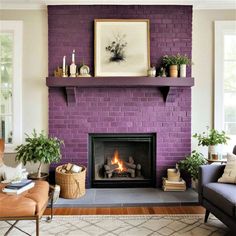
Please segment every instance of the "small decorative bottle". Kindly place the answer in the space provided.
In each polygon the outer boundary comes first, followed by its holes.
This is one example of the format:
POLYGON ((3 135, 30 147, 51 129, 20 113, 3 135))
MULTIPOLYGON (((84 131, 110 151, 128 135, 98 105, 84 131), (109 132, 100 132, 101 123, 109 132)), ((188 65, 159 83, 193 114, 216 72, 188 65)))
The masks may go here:
POLYGON ((75 50, 73 50, 72 55, 72 62, 70 66, 70 77, 76 77, 76 72, 75 57, 75 50))
POLYGON ((155 77, 156 75, 156 70, 155 66, 152 65, 148 70, 148 77, 155 77))

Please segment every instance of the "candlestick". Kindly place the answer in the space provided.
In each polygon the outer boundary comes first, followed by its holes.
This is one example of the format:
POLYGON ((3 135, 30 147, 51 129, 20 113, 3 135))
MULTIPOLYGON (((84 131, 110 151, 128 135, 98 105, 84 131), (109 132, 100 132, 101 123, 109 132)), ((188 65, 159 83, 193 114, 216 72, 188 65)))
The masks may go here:
POLYGON ((72 63, 75 63, 75 48, 72 53, 72 63))
POLYGON ((66 56, 63 56, 63 66, 62 71, 63 73, 63 77, 66 77, 66 56))
POLYGON ((73 50, 72 55, 72 62, 70 66, 70 77, 76 77, 76 72, 75 57, 75 50, 73 50))

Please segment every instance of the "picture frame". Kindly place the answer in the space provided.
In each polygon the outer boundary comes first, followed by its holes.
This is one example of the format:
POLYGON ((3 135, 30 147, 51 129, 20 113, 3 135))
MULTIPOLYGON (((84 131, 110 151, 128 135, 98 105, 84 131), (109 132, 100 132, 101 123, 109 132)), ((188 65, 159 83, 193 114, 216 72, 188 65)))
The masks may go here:
POLYGON ((136 76, 147 76, 147 72, 150 66, 150 40, 149 19, 94 19, 94 67, 95 77, 136 76))

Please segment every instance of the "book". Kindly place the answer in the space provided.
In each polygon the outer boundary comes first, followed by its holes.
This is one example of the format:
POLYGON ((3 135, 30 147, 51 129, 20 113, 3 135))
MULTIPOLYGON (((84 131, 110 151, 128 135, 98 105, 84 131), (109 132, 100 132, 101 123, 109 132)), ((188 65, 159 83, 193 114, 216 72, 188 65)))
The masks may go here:
POLYGON ((173 181, 166 179, 168 178, 163 177, 163 183, 167 184, 176 185, 182 185, 187 183, 185 182, 181 177, 179 181, 173 181))
POLYGON ((162 187, 164 191, 185 191, 186 189, 186 182, 182 179, 181 179, 178 181, 171 181, 166 178, 163 178, 163 185, 162 187))
POLYGON ((32 183, 32 180, 25 179, 23 180, 19 181, 21 182, 12 183, 8 184, 5 188, 10 189, 20 189, 25 186, 26 186, 31 183, 32 183))
POLYGON ((185 191, 187 189, 173 189, 163 188, 163 191, 176 191, 174 192, 181 191, 185 191))
POLYGON ((33 182, 30 183, 18 189, 16 189, 6 188, 6 187, 2 189, 2 193, 3 192, 10 195, 18 195, 34 187, 35 185, 35 183, 33 182))

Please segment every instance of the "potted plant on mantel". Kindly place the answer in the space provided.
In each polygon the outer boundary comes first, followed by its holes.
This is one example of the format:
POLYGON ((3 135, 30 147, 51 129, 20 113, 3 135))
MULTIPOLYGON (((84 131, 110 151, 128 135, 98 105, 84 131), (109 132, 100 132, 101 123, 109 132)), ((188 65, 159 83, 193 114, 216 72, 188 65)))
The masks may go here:
POLYGON ((205 160, 203 155, 200 153, 194 150, 195 151, 192 151, 190 155, 187 155, 185 159, 178 162, 178 168, 182 171, 186 171, 191 177, 192 187, 193 189, 197 189, 198 187, 198 177, 199 169, 200 165, 202 165, 206 164, 206 160, 205 160))
POLYGON ((162 62, 165 68, 169 68, 169 71, 170 77, 174 77, 174 78, 178 77, 178 71, 180 67, 180 77, 186 77, 186 66, 191 64, 191 61, 186 54, 184 55, 180 55, 179 53, 176 55, 169 55, 171 56, 166 55, 163 57, 162 62))
POLYGON ((174 55, 169 55, 171 56, 165 55, 162 60, 162 62, 165 68, 169 68, 169 73, 170 77, 174 77, 174 78, 178 77, 178 57, 174 55))
POLYGON ((191 65, 192 64, 190 59, 186 54, 184 55, 178 55, 178 64, 180 68, 180 77, 181 77, 185 78, 186 76, 186 71, 187 65, 191 65))
POLYGON ((222 144, 227 144, 227 140, 231 139, 226 135, 226 134, 224 131, 220 132, 214 129, 209 129, 209 127, 207 127, 207 132, 203 132, 202 134, 198 134, 196 133, 192 136, 198 139, 198 145, 207 146, 208 146, 208 159, 211 160, 218 160, 219 150, 219 145, 222 144))
POLYGON ((16 150, 17 152, 16 156, 16 160, 19 161, 23 162, 24 166, 27 162, 39 163, 37 173, 33 173, 29 175, 29 178, 34 179, 45 179, 49 176, 48 175, 47 173, 43 173, 41 172, 42 166, 42 164, 49 164, 53 162, 57 162, 61 159, 61 155, 60 148, 63 143, 64 142, 55 137, 47 137, 41 130, 41 133, 37 134, 35 130, 33 130, 32 137, 26 134, 25 144, 20 144, 22 145, 17 146, 16 150))

